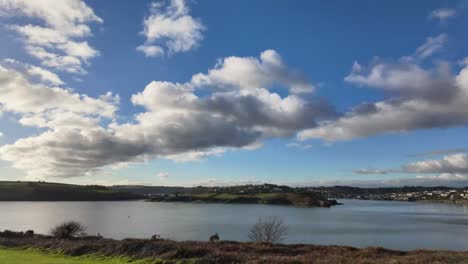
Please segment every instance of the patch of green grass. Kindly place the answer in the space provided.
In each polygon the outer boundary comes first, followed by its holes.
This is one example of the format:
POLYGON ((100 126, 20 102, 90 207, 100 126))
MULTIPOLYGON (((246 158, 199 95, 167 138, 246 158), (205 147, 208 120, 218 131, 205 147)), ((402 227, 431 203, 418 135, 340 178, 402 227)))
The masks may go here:
POLYGON ((217 195, 213 198, 219 199, 226 200, 234 199, 239 197, 243 197, 240 195, 226 193, 222 193, 222 194, 217 195))
POLYGON ((253 198, 266 199, 276 197, 283 195, 282 193, 269 193, 249 194, 237 194, 223 193, 219 194, 215 193, 203 193, 205 194, 201 194, 193 195, 193 197, 204 198, 212 198, 222 200, 230 200, 242 197, 247 198, 253 198))
POLYGON ((266 198, 270 198, 277 197, 283 195, 282 193, 262 193, 254 195, 258 198, 264 199, 266 198))
POLYGON ((127 263, 138 264, 163 263, 163 261, 149 260, 135 260, 128 257, 105 257, 93 254, 73 257, 57 253, 49 253, 35 249, 12 249, 0 248, 0 264, 32 264, 30 263, 39 264, 122 264, 127 263))
POLYGON ((211 196, 215 196, 218 194, 214 193, 202 193, 204 194, 199 194, 193 195, 193 197, 206 198, 213 197, 211 196))

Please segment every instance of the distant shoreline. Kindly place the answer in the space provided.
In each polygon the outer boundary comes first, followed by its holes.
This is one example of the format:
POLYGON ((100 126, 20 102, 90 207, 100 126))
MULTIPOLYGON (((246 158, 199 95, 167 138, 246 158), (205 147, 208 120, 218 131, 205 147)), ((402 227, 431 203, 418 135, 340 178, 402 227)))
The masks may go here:
POLYGON ((180 202, 227 203, 250 204, 266 204, 287 205, 305 207, 330 207, 338 204, 337 199, 349 199, 387 201, 417 201, 453 204, 468 204, 468 188, 432 187, 410 186, 386 188, 363 188, 344 186, 318 187, 292 187, 284 185, 267 184, 208 187, 203 186, 189 187, 144 186, 128 185, 115 186, 79 185, 43 182, 0 181, 0 201, 114 201, 147 200, 157 202, 171 201, 180 202))
POLYGON ((268 193, 246 194, 213 193, 206 193, 204 194, 193 195, 169 196, 161 195, 157 196, 153 196, 147 201, 154 202, 175 202, 198 203, 212 203, 235 204, 255 204, 278 205, 283 205, 301 207, 329 207, 341 204, 333 199, 329 199, 315 193, 268 193))

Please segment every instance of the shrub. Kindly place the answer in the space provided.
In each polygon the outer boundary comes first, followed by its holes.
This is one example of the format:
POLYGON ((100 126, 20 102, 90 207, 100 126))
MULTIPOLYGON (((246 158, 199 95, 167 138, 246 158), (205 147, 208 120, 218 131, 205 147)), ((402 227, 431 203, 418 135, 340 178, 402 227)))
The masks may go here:
POLYGON ((210 236, 209 240, 211 241, 209 242, 218 242, 220 239, 218 233, 217 233, 214 235, 210 236))
POLYGON ((265 218, 259 218, 257 222, 251 229, 248 235, 251 241, 255 242, 266 243, 271 244, 281 242, 287 234, 288 229, 287 225, 283 221, 283 220, 277 217, 269 217, 265 218))
POLYGON ((58 238, 72 238, 86 235, 85 231, 86 227, 80 223, 75 221, 66 221, 52 228, 51 233, 54 236, 58 238))
POLYGON ((28 230, 23 234, 27 237, 33 237, 34 235, 34 231, 32 230, 28 230))

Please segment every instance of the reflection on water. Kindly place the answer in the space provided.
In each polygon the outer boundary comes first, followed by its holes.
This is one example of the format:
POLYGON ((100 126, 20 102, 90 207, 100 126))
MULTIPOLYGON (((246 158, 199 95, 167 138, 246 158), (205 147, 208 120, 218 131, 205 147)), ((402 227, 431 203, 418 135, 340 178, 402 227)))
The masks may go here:
POLYGON ((285 242, 347 245, 359 247, 376 246, 405 250, 420 248, 468 250, 468 207, 461 205, 376 201, 342 200, 345 205, 328 208, 298 208, 283 206, 253 205, 169 203, 153 203, 141 201, 115 202, 0 202, 0 229, 23 230, 32 229, 40 233, 47 233, 53 225, 65 220, 79 220, 87 226, 89 234, 96 234, 119 239, 131 237, 136 238, 148 238, 157 233, 162 237, 179 240, 207 240, 213 233, 219 233, 221 239, 245 241, 249 229, 260 216, 280 216, 289 226, 289 234, 285 242))

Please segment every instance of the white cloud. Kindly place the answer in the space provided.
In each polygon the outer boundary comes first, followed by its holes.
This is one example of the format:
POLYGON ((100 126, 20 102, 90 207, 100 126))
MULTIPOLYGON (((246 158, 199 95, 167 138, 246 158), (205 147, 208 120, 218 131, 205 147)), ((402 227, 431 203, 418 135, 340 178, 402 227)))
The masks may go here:
POLYGON ((446 42, 447 42, 448 38, 446 34, 441 34, 435 37, 430 37, 426 39, 425 43, 418 47, 415 53, 417 57, 421 58, 425 58, 430 56, 434 54, 436 52, 442 49, 446 42))
POLYGON ((198 20, 189 15, 190 11, 184 0, 171 0, 167 2, 155 2, 151 4, 149 16, 143 21, 144 29, 142 33, 146 38, 145 43, 137 48, 137 50, 143 52, 146 56, 151 57, 160 56, 166 53, 171 54, 189 51, 198 46, 203 37, 204 25, 198 20))
POLYGON ((290 148, 297 148, 305 150, 311 149, 312 147, 312 145, 310 144, 306 144, 299 142, 289 142, 291 143, 287 143, 286 146, 290 148))
POLYGON ((0 65, 0 103, 3 111, 6 111, 28 115, 31 114, 42 114, 46 115, 54 111, 70 112, 93 115, 99 115, 107 117, 112 117, 117 109, 114 102, 118 99, 109 94, 107 96, 97 99, 84 95, 74 93, 70 90, 54 87, 49 87, 43 84, 31 83, 27 76, 15 70, 5 68, 0 65))
POLYGON ((169 173, 167 172, 161 172, 157 174, 157 177, 162 180, 164 180, 168 178, 169 178, 169 173))
POLYGON ((347 140, 392 132, 402 132, 430 128, 443 128, 463 125, 468 123, 468 113, 466 109, 468 102, 468 67, 464 67, 457 75, 452 75, 448 63, 442 63, 433 69, 425 69, 411 62, 404 61, 396 63, 378 63, 370 67, 369 72, 353 72, 344 79, 349 82, 386 91, 391 98, 373 103, 364 103, 354 108, 336 120, 322 122, 319 127, 305 130, 298 134, 299 139, 304 140, 314 138, 321 138, 328 141, 347 140))
POLYGON ((446 155, 439 159, 424 160, 410 163, 404 165, 400 168, 396 169, 365 169, 355 170, 355 173, 362 174, 383 174, 394 173, 419 174, 414 178, 405 178, 400 181, 404 182, 408 185, 438 185, 453 186, 454 184, 459 185, 466 185, 468 182, 468 155, 464 153, 458 153, 456 154, 446 155))
POLYGON ((453 92, 457 89, 453 83, 453 77, 450 72, 450 66, 446 63, 439 63, 437 67, 433 69, 424 69, 419 65, 412 62, 402 61, 396 62, 378 62, 370 66, 367 72, 363 72, 362 68, 359 72, 353 71, 345 77, 345 81, 354 84, 387 91, 394 95, 418 98, 433 98, 437 100, 453 96, 453 92))
POLYGON ((58 75, 41 67, 36 66, 27 64, 26 63, 22 63, 13 59, 4 59, 0 64, 0 66, 4 65, 7 69, 8 68, 14 69, 27 75, 31 78, 36 78, 40 81, 48 84, 55 85, 61 85, 65 84, 58 75))
POLYGON ((390 173, 388 172, 390 171, 386 170, 371 168, 364 168, 366 169, 362 169, 354 170, 354 173, 359 174, 385 174, 390 173))
POLYGON ((164 49, 159 46, 153 45, 142 45, 137 47, 137 50, 142 52, 148 57, 153 57, 162 56, 164 53, 164 49))
MULTIPOLYGON (((334 115, 334 109, 324 102, 317 101, 309 95, 294 94, 291 87, 300 82, 290 76, 283 84, 288 85, 285 90, 290 92, 282 96, 271 91, 271 87, 278 77, 272 74, 261 75, 261 82, 229 83, 229 87, 219 88, 220 81, 229 80, 223 74, 230 73, 226 68, 233 66, 228 63, 219 65, 203 75, 205 82, 194 81, 199 74, 194 75, 189 82, 181 83, 154 81, 148 84, 143 91, 133 95, 131 99, 134 105, 143 106, 145 110, 128 123, 119 123, 112 121, 107 125, 99 119, 114 119, 118 98, 110 94, 97 98, 76 94, 69 90, 58 88, 51 88, 41 84, 33 84, 19 72, 4 68, 0 72, 0 102, 6 111, 14 112, 21 115, 19 122, 24 125, 42 127, 47 130, 41 134, 21 139, 11 144, 0 147, 0 158, 12 162, 14 167, 24 170, 37 177, 73 177, 98 173, 106 167, 158 158, 164 158, 179 161, 195 160, 209 156, 220 155, 227 151, 238 149, 248 150, 258 148, 263 140, 274 137, 282 137, 294 135, 300 130, 316 126, 315 119, 334 115), (211 74, 217 70, 216 78, 211 74), (199 89, 206 91, 198 94, 199 89)), ((230 57, 234 61, 259 63, 259 59, 230 57)), ((244 70, 245 77, 260 74, 254 66, 250 72, 244 70)), ((275 64, 279 65, 279 56, 272 56, 276 59, 275 64)), ((275 55, 275 51, 269 51, 263 54, 275 55)), ((290 71, 281 63, 283 72, 290 71)))
POLYGON ((269 86, 275 83, 283 84, 288 87, 291 93, 309 93, 314 91, 315 86, 309 82, 298 72, 289 68, 283 61, 280 55, 274 50, 267 50, 262 52, 259 59, 252 57, 239 57, 231 56, 219 61, 217 65, 214 69, 209 70, 208 74, 197 74, 192 77, 192 82, 194 85, 201 86, 205 85, 218 87, 218 89, 231 89, 235 87, 245 90, 249 89, 253 90, 262 87, 269 86))
POLYGON ((0 138, 3 137, 3 133, 1 131, 0 134, 0 138))
POLYGON ((456 16, 456 12, 457 13, 455 9, 447 8, 440 8, 432 11, 430 15, 431 18, 439 20, 441 22, 443 22, 452 17, 456 16))
POLYGON ((47 70, 43 68, 35 66, 29 66, 27 70, 30 75, 37 76, 42 80, 50 83, 54 85, 63 85, 64 83, 60 78, 59 76, 54 73, 47 70))
POLYGON ((12 17, 25 16, 32 19, 37 19, 45 25, 35 25, 29 24, 23 25, 13 24, 8 27, 18 33, 22 38, 27 52, 32 56, 40 60, 43 65, 52 68, 73 73, 87 73, 83 68, 83 64, 87 64, 89 59, 99 55, 99 52, 82 39, 91 35, 91 30, 88 24, 92 22, 102 23, 102 19, 95 15, 92 9, 81 0, 64 0, 60 1, 50 0, 33 1, 23 0, 0 0, 0 16, 5 17, 12 17))
POLYGON ((468 174, 468 158, 467 154, 463 153, 456 153, 458 154, 446 155, 442 159, 436 160, 438 159, 427 160, 410 163, 405 165, 403 170, 406 172, 415 173, 428 173, 455 174, 468 174))

